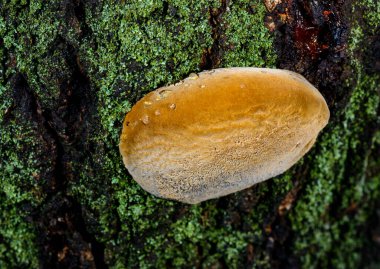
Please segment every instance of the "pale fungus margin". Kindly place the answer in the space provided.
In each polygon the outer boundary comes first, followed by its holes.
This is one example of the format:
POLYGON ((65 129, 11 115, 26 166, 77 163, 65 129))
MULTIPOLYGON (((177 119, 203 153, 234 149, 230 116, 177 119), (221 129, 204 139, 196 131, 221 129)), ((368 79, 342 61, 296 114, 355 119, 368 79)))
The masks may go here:
POLYGON ((304 77, 291 71, 275 69, 234 67, 236 68, 223 68, 192 74, 181 82, 152 91, 140 100, 125 117, 119 147, 126 168, 143 189, 157 196, 192 204, 226 195, 244 189, 282 173, 293 165, 312 147, 318 135, 328 122, 330 113, 323 96, 304 77))

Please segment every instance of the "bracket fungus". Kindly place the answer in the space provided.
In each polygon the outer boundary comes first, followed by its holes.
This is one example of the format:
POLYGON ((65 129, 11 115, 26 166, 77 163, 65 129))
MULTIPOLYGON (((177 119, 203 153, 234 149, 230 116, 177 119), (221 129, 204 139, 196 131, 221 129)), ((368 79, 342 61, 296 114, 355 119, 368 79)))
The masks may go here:
POLYGON ((194 74, 176 84, 160 88, 148 94, 137 103, 125 117, 119 146, 125 166, 134 179, 147 191, 157 196, 192 204, 226 195, 244 189, 282 173, 298 161, 313 146, 318 134, 329 121, 329 110, 323 96, 305 78, 298 74, 290 71, 274 69, 248 68, 221 68, 194 74))

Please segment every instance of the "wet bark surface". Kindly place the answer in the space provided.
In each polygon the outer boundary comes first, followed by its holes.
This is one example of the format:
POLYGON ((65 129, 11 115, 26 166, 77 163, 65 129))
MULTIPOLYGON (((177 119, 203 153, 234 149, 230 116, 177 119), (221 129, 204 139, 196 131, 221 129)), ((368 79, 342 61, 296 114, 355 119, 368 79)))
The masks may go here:
MULTIPOLYGON (((60 37, 55 40, 48 55, 59 53, 64 62, 65 71, 52 74, 52 82, 59 90, 58 98, 47 104, 29 84, 27 74, 12 66, 12 51, 5 50, 6 60, 2 65, 15 70, 2 84, 10 83, 12 90, 12 105, 4 115, 3 125, 10 124, 15 115, 12 111, 16 111, 24 119, 33 123, 36 131, 33 135, 41 142, 39 162, 49 164, 50 168, 37 176, 42 179, 39 184, 44 195, 43 203, 36 205, 27 202, 22 205, 28 213, 27 221, 35 227, 38 257, 41 268, 107 268, 111 260, 105 252, 106 239, 99 240, 99 232, 95 226, 99 225, 99 220, 89 207, 71 194, 68 186, 78 182, 82 172, 82 166, 97 150, 99 146, 91 137, 99 126, 97 86, 90 80, 89 64, 81 59, 78 44, 64 37, 60 37)), ((301 74, 320 90, 326 99, 332 114, 331 123, 335 124, 341 120, 340 112, 347 104, 354 86, 347 87, 346 81, 352 74, 347 48, 351 24, 360 14, 352 16, 349 1, 290 1, 265 1, 267 12, 264 23, 274 38, 274 45, 277 55, 276 67, 292 70, 301 74)), ((265 187, 255 186, 236 195, 221 198, 214 203, 218 212, 214 214, 215 230, 228 226, 237 231, 247 232, 252 229, 246 222, 246 215, 264 202, 271 204, 261 223, 262 235, 256 244, 248 243, 243 253, 239 253, 239 267, 252 268, 261 255, 268 255, 270 268, 302 268, 299 254, 293 251, 292 245, 298 232, 292 226, 292 220, 289 215, 295 207, 299 197, 305 194, 311 172, 312 160, 308 159, 293 171, 292 188, 283 196, 273 197, 272 193, 276 191, 269 182, 265 187)), ((206 7, 213 44, 205 49, 198 66, 202 70, 221 67, 225 53, 234 49, 228 43, 225 31, 229 27, 225 16, 233 3, 229 1, 222 1, 219 7, 206 7)), ((95 10, 96 3, 78 2, 61 1, 59 7, 61 26, 76 32, 79 42, 92 38, 92 31, 86 22, 86 11, 95 10)), ((380 41, 378 28, 376 34, 369 36, 362 42, 363 50, 357 56, 367 68, 366 73, 371 74, 380 72, 380 41)), ((379 255, 379 205, 377 202, 365 226, 360 226, 374 243, 362 249, 363 260, 375 260, 379 255)), ((366 131, 360 135, 361 146, 351 154, 371 154, 374 163, 378 164, 379 148, 371 149, 372 140, 379 128, 379 121, 369 121, 366 125, 366 131)), ((158 212, 154 219, 168 226, 154 231, 165 234, 169 229, 170 224, 182 218, 190 211, 189 207, 177 203, 169 213, 164 207, 158 212), (168 215, 170 220, 163 218, 168 215)), ((144 248, 144 238, 149 236, 150 230, 146 229, 145 234, 133 234, 127 245, 139 250, 144 248)), ((111 225, 116 232, 110 235, 110 239, 122 237, 121 222, 115 209, 111 209, 116 217, 111 225)), ((338 195, 333 200, 329 214, 338 219, 347 213, 335 210, 342 202, 338 195)), ((207 265, 202 244, 197 245, 199 260, 193 265, 200 269, 207 265)), ((344 179, 356 173, 356 166, 347 161, 344 179)), ((369 165, 366 173, 373 177, 379 174, 378 168, 369 165)), ((226 261, 221 257, 213 268, 228 268, 226 261)), ((143 93, 134 91, 128 98, 134 103, 143 93)), ((166 2, 163 14, 176 13, 172 6, 166 2)), ((218 253, 217 243, 206 248, 208 253, 218 253)), ((138 72, 140 65, 130 62, 128 68, 138 72)), ((116 252, 129 252, 126 246, 115 248, 116 252)), ((247 4, 246 11, 253 14, 255 7, 247 4)), ((355 205, 347 209, 348 214, 355 214, 355 205)), ((153 255, 147 258, 153 265, 157 257, 153 255)), ((167 62, 168 69, 173 69, 175 62, 167 62)), ((97 166, 94 160, 92 169, 96 173, 97 166)), ((177 267, 168 261, 167 267, 177 267)))

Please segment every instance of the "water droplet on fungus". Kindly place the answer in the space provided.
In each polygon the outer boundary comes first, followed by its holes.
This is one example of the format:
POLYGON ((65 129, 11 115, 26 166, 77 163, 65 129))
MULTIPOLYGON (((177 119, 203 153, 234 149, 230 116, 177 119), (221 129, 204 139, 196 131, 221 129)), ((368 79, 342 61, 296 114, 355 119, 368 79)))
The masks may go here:
POLYGON ((144 123, 143 124, 147 125, 149 122, 149 116, 148 115, 144 115, 142 119, 140 120, 144 123))
POLYGON ((188 79, 195 80, 199 78, 199 75, 195 73, 191 73, 188 78, 188 79))
POLYGON ((176 104, 173 103, 169 105, 169 109, 173 110, 176 109, 176 104))
POLYGON ((174 86, 178 86, 183 84, 185 82, 181 80, 181 81, 178 82, 174 84, 174 86))
POLYGON ((170 95, 172 91, 170 90, 161 90, 160 92, 159 90, 159 95, 160 99, 163 99, 170 95))

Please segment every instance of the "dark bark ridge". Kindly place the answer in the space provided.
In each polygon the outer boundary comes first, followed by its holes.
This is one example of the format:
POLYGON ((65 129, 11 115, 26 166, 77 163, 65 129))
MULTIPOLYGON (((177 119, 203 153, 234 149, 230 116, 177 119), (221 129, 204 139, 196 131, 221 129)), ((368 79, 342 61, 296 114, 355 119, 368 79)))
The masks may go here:
MULTIPOLYGON (((86 225, 82 215, 82 207, 67 191, 67 185, 78 178, 80 169, 74 166, 80 163, 86 153, 86 149, 89 132, 88 128, 94 120, 93 116, 96 112, 94 96, 89 80, 81 68, 78 50, 64 37, 57 36, 53 46, 47 53, 48 57, 59 51, 69 72, 59 78, 58 86, 60 90, 58 99, 50 107, 42 106, 37 96, 28 84, 24 74, 17 73, 13 76, 10 82, 13 88, 14 104, 22 114, 34 122, 38 128, 38 132, 43 138, 47 145, 45 156, 52 163, 50 174, 41 175, 47 181, 42 186, 42 190, 46 195, 42 204, 31 210, 31 220, 37 229, 40 260, 42 268, 72 268, 76 267, 91 268, 104 268, 104 247, 86 229, 86 225)), ((79 1, 74 3, 62 1, 58 8, 62 20, 69 23, 68 28, 75 27, 81 38, 85 38, 88 33, 84 20, 85 15, 84 4, 79 1)))
MULTIPOLYGON (((96 111, 94 106, 95 102, 89 80, 81 68, 78 50, 65 39, 57 39, 57 46, 62 47, 65 55, 65 61, 70 71, 70 75, 59 83, 60 92, 58 102, 54 110, 41 109, 44 121, 45 129, 53 139, 56 150, 56 159, 54 169, 53 183, 49 188, 49 194, 44 204, 38 211, 33 213, 35 222, 39 232, 39 240, 42 252, 40 259, 44 268, 60 267, 65 268, 81 267, 88 268, 104 268, 104 247, 87 231, 85 222, 83 218, 81 205, 67 193, 67 184, 76 180, 79 176, 80 167, 74 164, 80 164, 86 152, 86 148, 91 124, 94 120, 93 115, 96 111)), ((75 3, 61 3, 66 22, 78 22, 76 31, 80 33, 80 38, 78 42, 89 34, 84 20, 85 14, 84 5, 80 0, 75 3)))

